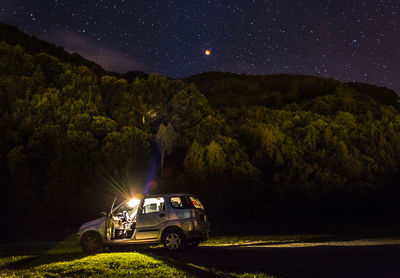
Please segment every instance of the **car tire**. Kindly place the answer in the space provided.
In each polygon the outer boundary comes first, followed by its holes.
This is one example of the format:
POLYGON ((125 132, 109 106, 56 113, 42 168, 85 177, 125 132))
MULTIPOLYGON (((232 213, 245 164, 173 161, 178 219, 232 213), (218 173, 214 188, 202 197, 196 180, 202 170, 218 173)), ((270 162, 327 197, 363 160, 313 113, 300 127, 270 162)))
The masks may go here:
POLYGON ((198 247, 200 242, 199 240, 195 240, 187 242, 186 247, 188 249, 194 249, 198 247))
POLYGON ((104 243, 99 233, 92 231, 90 231, 83 234, 80 241, 80 244, 84 252, 95 253, 101 252, 102 251, 104 247, 104 243))
POLYGON ((168 251, 175 252, 181 250, 185 245, 185 240, 184 235, 181 230, 175 229, 170 229, 165 232, 163 236, 162 241, 164 246, 168 251))

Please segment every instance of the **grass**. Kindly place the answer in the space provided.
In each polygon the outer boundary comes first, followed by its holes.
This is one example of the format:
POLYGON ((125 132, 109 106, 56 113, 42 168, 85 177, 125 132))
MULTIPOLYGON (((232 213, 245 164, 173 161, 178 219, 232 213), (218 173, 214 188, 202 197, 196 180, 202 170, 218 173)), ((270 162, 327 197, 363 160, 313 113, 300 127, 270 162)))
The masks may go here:
POLYGON ((188 265, 195 270, 190 271, 182 270, 175 267, 162 260, 146 255, 135 252, 124 253, 103 253, 76 259, 36 265, 35 259, 23 267, 15 269, 8 269, 9 265, 24 261, 27 258, 32 259, 32 256, 16 256, 5 258, 1 258, 0 277, 166 277, 164 278, 173 277, 232 277, 249 278, 247 277, 261 278, 272 277, 262 273, 229 273, 221 271, 210 270, 194 265, 188 265))
MULTIPOLYGON (((90 255, 83 253, 79 246, 75 244, 72 237, 70 237, 48 249, 48 243, 41 247, 40 243, 25 245, 20 244, 7 246, 9 252, 13 253, 13 251, 18 250, 14 256, 4 256, 8 253, 3 251, 0 257, 0 277, 166 277, 237 277, 242 278, 255 277, 259 278, 264 277, 272 277, 262 273, 233 273, 222 270, 208 269, 204 267, 191 264, 178 264, 171 262, 167 256, 163 257, 156 257, 146 252, 134 251, 103 253, 90 255), (27 248, 20 248, 23 246, 27 248)), ((209 241, 215 245, 218 243, 224 244, 235 239, 231 237, 219 237, 209 241)), ((239 241, 241 242, 247 240, 247 237, 239 241)))
POLYGON ((262 244, 275 243, 281 243, 302 242, 316 239, 320 239, 328 236, 329 235, 307 234, 301 234, 297 235, 228 235, 214 236, 209 239, 201 244, 203 246, 225 246, 246 245, 264 243, 262 244))
POLYGON ((13 264, 18 262, 21 261, 32 258, 32 256, 13 256, 9 257, 0 257, 0 269, 5 267, 5 266, 13 264))
MULTIPOLYGON (((125 277, 129 276, 140 277, 195 277, 191 273, 178 269, 159 259, 143 254, 136 252, 103 253, 91 255, 83 253, 80 247, 75 244, 73 237, 70 237, 55 245, 50 249, 44 252, 40 249, 40 244, 36 244, 26 245, 27 249, 17 252, 24 252, 29 254, 32 250, 41 250, 36 252, 36 254, 4 257, 0 257, 0 277, 125 277)), ((6 246, 12 250, 15 246, 6 246)), ((21 250, 21 245, 17 244, 18 249, 21 250)))
MULTIPOLYGON (((0 247, 0 277, 166 277, 216 277, 259 278, 272 277, 264 273, 254 273, 250 272, 244 273, 233 272, 227 269, 219 269, 219 264, 204 264, 197 260, 192 260, 191 257, 197 257, 196 251, 185 251, 172 255, 158 247, 142 249, 128 247, 112 249, 112 253, 89 254, 83 253, 80 247, 76 245, 71 237, 57 244, 53 243, 31 243, 5 244, 0 247)), ((325 244, 331 243, 333 235, 303 234, 301 235, 226 235, 214 236, 200 245, 209 247, 198 250, 199 254, 208 254, 203 251, 217 249, 212 247, 234 246, 243 247, 260 244, 267 245, 282 244, 286 246, 290 243, 307 245, 321 242, 325 244)), ((381 245, 393 238, 375 239, 363 239, 363 245, 371 240, 378 241, 381 245)), ((353 244, 354 238, 350 237, 351 241, 349 243, 353 244)), ((394 238, 396 242, 397 245, 399 238, 394 238)), ((252 270, 244 268, 243 271, 248 270, 252 270)), ((343 243, 339 241, 342 245, 348 242, 343 243)))
MULTIPOLYGON (((135 252, 128 253, 102 253, 72 260, 49 263, 26 268, 14 269, 7 269, 7 265, 0 274, 0 276, 23 277, 122 277, 126 276, 145 277, 194 277, 189 273, 172 267, 160 260, 135 252)), ((14 257, 14 261, 19 258, 14 257)))

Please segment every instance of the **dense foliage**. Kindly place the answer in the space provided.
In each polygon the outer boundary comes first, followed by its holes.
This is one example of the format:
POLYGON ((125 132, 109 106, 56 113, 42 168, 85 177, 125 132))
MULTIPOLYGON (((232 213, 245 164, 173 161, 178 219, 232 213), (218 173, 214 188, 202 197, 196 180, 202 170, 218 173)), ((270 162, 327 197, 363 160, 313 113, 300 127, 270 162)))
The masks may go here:
POLYGON ((32 55, 39 54, 37 53, 43 52, 56 57, 62 61, 62 62, 71 63, 75 65, 83 65, 87 67, 93 71, 98 74, 104 74, 105 72, 99 65, 91 61, 85 59, 77 53, 70 54, 61 47, 58 47, 55 45, 39 39, 33 36, 27 35, 21 32, 14 26, 6 24, 0 22, 0 41, 5 41, 10 44, 14 45, 18 44, 23 47, 25 51, 32 55))
MULTIPOLYGON (((244 216, 243 220, 264 219, 284 215, 286 210, 295 215, 316 216, 318 211, 335 213, 364 210, 375 205, 395 206, 399 195, 398 184, 400 160, 400 127, 399 100, 394 91, 366 84, 344 83, 330 79, 296 75, 249 76, 224 73, 206 73, 183 80, 172 80, 152 73, 145 79, 137 78, 130 82, 51 55, 38 51, 27 51, 19 45, 2 41, 0 45, 0 138, 1 203, 15 215, 23 215, 27 225, 44 224, 78 224, 100 207, 107 208, 112 195, 130 194, 134 191, 164 192, 183 191, 198 194, 205 203, 213 217, 228 219, 244 216), (151 187, 145 187, 152 180, 151 187)), ((21 219, 11 217, 15 224, 21 219)))

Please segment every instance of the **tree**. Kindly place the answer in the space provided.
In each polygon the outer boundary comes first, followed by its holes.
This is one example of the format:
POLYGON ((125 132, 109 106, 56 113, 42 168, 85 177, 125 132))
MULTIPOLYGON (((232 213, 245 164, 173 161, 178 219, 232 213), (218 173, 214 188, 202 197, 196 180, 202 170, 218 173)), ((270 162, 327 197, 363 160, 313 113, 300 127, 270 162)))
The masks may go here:
POLYGON ((156 135, 156 140, 160 153, 161 175, 161 179, 162 181, 164 163, 165 155, 167 154, 171 154, 175 145, 177 135, 171 124, 172 123, 169 123, 166 128, 164 124, 160 124, 158 131, 156 135))
POLYGON ((318 139, 319 133, 319 131, 315 128, 313 124, 310 124, 307 128, 307 132, 305 136, 304 142, 309 146, 312 152, 315 152, 316 148, 316 144, 318 139))
POLYGON ((189 148, 187 152, 186 156, 184 160, 184 167, 186 172, 190 175, 196 178, 197 177, 201 178, 205 176, 205 167, 204 156, 206 149, 202 145, 198 144, 196 140, 194 140, 192 144, 189 148))
POLYGON ((213 173, 218 173, 224 170, 226 161, 226 155, 223 151, 222 147, 217 143, 215 141, 211 141, 211 142, 206 148, 206 156, 208 164, 209 171, 213 173))

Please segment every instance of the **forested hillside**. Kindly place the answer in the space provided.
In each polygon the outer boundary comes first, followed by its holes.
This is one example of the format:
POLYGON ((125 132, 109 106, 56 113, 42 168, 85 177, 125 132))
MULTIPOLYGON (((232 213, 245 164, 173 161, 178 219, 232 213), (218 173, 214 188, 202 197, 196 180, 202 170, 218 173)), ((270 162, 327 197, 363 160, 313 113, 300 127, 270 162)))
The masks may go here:
POLYGON ((1 201, 4 211, 10 212, 9 225, 21 223, 18 215, 24 215, 24 225, 37 228, 44 224, 56 224, 60 227, 79 224, 101 208, 107 209, 114 195, 143 191, 147 187, 148 193, 185 191, 199 195, 207 207, 212 218, 221 221, 236 221, 269 220, 287 216, 311 218, 321 215, 329 216, 398 210, 400 151, 400 128, 399 99, 395 92, 388 89, 365 84, 347 83, 317 77, 292 75, 250 76, 225 73, 206 73, 175 81, 155 74, 130 73, 138 77, 131 82, 109 75, 87 61, 77 62, 64 53, 60 57, 46 47, 37 51, 27 50, 34 41, 20 42, 16 46, 3 40, 0 44, 0 141, 1 201))
POLYGON ((75 65, 83 65, 89 68, 93 71, 98 74, 103 74, 106 72, 100 66, 93 62, 85 59, 77 53, 70 54, 61 47, 55 45, 39 39, 33 36, 26 35, 20 31, 14 26, 5 24, 0 22, 0 41, 4 41, 11 45, 18 45, 22 46, 27 53, 34 55, 43 52, 56 57, 62 61, 62 62, 71 63, 75 65))

